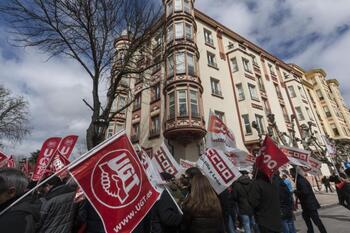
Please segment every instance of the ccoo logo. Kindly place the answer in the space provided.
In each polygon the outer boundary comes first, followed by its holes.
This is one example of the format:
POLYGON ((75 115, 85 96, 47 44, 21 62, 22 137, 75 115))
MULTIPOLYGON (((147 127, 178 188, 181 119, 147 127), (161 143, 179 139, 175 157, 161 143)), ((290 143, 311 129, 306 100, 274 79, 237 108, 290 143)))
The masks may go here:
POLYGON ((95 166, 92 173, 91 182, 92 191, 97 200, 102 204, 110 208, 121 208, 128 205, 138 198, 141 191, 142 183, 142 174, 140 164, 128 150, 122 149, 109 152, 100 159, 95 166))

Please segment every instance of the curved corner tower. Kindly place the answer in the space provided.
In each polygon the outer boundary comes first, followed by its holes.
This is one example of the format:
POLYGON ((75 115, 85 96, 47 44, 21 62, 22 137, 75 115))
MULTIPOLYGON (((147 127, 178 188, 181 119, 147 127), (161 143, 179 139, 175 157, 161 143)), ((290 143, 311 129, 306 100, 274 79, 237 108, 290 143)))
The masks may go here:
POLYGON ((165 56, 166 70, 165 74, 166 82, 164 88, 164 92, 166 99, 165 105, 166 107, 164 136, 168 139, 177 141, 182 144, 187 144, 193 141, 202 139, 206 135, 205 124, 203 114, 203 107, 202 96, 203 88, 201 84, 200 75, 198 67, 199 52, 196 43, 196 36, 197 28, 194 16, 194 9, 193 5, 195 0, 163 0, 165 11, 165 56))

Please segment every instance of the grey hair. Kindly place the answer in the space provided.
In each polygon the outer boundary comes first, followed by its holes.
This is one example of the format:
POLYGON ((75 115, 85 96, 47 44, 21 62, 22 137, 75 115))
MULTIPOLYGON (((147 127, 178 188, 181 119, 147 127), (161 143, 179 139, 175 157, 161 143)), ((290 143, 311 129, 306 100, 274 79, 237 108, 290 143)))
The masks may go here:
POLYGON ((28 180, 25 176, 20 170, 13 168, 1 168, 0 171, 0 193, 2 193, 6 191, 12 187, 14 187, 16 191, 16 195, 20 195, 24 193, 26 191, 28 184, 28 180))

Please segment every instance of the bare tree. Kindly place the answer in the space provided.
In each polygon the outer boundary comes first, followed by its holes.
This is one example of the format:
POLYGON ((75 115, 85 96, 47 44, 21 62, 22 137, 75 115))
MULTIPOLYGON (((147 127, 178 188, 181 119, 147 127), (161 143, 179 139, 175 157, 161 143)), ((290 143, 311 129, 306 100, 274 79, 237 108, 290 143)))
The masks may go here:
POLYGON ((90 149, 103 140, 111 118, 123 109, 111 113, 113 101, 120 91, 129 93, 129 97, 125 107, 129 106, 134 100, 130 86, 120 88, 122 79, 129 79, 137 77, 151 69, 155 65, 153 61, 139 65, 139 62, 151 55, 148 48, 153 37, 161 14, 161 8, 151 0, 8 0, 0 4, 0 9, 9 25, 13 28, 12 32, 14 36, 13 41, 15 45, 24 46, 35 46, 53 56, 64 55, 76 60, 84 69, 91 80, 92 86, 92 103, 85 102, 92 111, 91 122, 86 133, 87 148, 90 149), (123 55, 122 64, 115 66, 114 63, 119 51, 115 50, 114 43, 116 39, 124 36, 129 42, 127 48, 123 49, 123 55), (102 85, 101 80, 108 82, 108 90, 105 97, 100 96, 102 85))
POLYGON ((28 125, 28 105, 27 101, 25 101, 23 97, 12 96, 9 90, 0 85, 0 141, 5 138, 11 141, 19 141, 26 135, 30 132, 28 125))

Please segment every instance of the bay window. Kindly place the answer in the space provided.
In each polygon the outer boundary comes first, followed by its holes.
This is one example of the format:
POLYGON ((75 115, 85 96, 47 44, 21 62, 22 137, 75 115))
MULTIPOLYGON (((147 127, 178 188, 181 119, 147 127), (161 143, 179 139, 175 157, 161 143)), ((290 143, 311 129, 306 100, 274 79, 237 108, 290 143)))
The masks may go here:
POLYGON ((199 115, 198 104, 198 100, 197 91, 193 90, 190 90, 190 99, 191 109, 191 113, 192 117, 198 117, 199 115))
POLYGON ((170 92, 172 93, 169 93, 169 119, 171 119, 175 118, 175 97, 174 92, 170 92))
POLYGON ((177 22, 179 23, 175 23, 175 38, 178 39, 182 38, 184 37, 183 28, 183 23, 181 22, 177 22))
POLYGON ((188 23, 185 23, 185 31, 186 39, 191 39, 192 41, 193 37, 192 25, 188 23))
POLYGON ((185 73, 185 53, 183 52, 178 52, 180 53, 176 53, 176 74, 181 74, 185 73))
POLYGON ((167 76, 170 77, 174 76, 174 64, 173 55, 171 55, 168 57, 167 66, 167 72, 168 70, 167 76))
POLYGON ((191 13, 191 5, 190 0, 184 0, 183 5, 184 3, 184 11, 188 13, 191 13))
POLYGON ((188 112, 187 109, 187 90, 179 90, 177 91, 178 99, 178 109, 179 113, 178 111, 180 118, 181 116, 185 116, 189 115, 186 113, 188 112))
POLYGON ((167 8, 167 13, 166 11, 168 17, 169 16, 173 13, 173 3, 171 0, 169 3, 168 1, 167 8))
POLYGON ((174 4, 175 2, 175 8, 174 6, 175 11, 181 11, 182 9, 182 0, 175 0, 174 4))
POLYGON ((188 74, 193 76, 194 74, 195 76, 195 66, 194 55, 190 53, 187 53, 187 62, 188 74))

